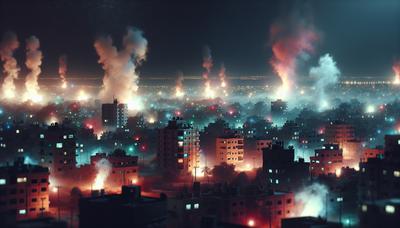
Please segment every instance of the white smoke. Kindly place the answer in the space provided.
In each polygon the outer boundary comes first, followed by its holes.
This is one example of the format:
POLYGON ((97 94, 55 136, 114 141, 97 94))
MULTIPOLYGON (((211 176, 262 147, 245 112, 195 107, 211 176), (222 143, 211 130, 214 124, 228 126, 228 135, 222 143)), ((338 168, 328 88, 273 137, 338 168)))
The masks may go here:
POLYGON ((94 190, 97 190, 104 189, 105 185, 105 182, 107 178, 111 172, 112 168, 112 165, 107 159, 103 158, 102 159, 98 161, 95 165, 97 172, 96 177, 92 186, 94 190))
POLYGON ((318 183, 314 183, 311 185, 306 187, 299 192, 295 195, 296 204, 300 206, 299 216, 311 216, 315 217, 324 215, 326 211, 325 205, 328 193, 328 188, 324 185, 318 183))
POLYGON ((319 99, 317 105, 320 112, 330 107, 330 102, 326 94, 326 91, 329 86, 336 84, 340 76, 340 71, 337 67, 336 63, 330 54, 326 54, 321 56, 319 60, 319 65, 311 68, 309 73, 312 78, 316 81, 314 85, 319 99))
POLYGON ((105 73, 103 80, 103 87, 100 93, 100 98, 104 101, 109 101, 115 98, 124 103, 128 103, 128 108, 133 109, 138 108, 137 105, 139 98, 137 93, 138 87, 138 75, 135 68, 142 63, 146 59, 147 47, 147 41, 143 36, 143 32, 134 28, 128 27, 126 35, 123 38, 123 50, 118 50, 113 44, 111 37, 101 37, 95 41, 94 46, 99 57, 99 61, 103 66, 105 73))
POLYGON ((15 97, 15 89, 16 89, 15 85, 14 80, 18 78, 18 74, 21 69, 18 67, 16 59, 13 56, 14 51, 19 47, 19 43, 16 34, 9 32, 4 35, 2 41, 0 45, 0 59, 4 62, 3 66, 5 77, 2 86, 2 97, 7 99, 11 99, 15 97))
POLYGON ((39 49, 40 45, 39 39, 34 36, 30 36, 26 41, 26 60, 25 64, 30 71, 26 77, 25 82, 26 91, 24 100, 30 100, 34 102, 39 102, 42 100, 42 96, 40 94, 40 88, 38 82, 38 78, 41 72, 41 68, 40 67, 42 63, 42 53, 39 49))
POLYGON ((67 70, 67 56, 65 55, 61 55, 59 58, 59 70, 58 70, 62 85, 61 83, 61 87, 65 89, 67 86, 66 76, 67 70))

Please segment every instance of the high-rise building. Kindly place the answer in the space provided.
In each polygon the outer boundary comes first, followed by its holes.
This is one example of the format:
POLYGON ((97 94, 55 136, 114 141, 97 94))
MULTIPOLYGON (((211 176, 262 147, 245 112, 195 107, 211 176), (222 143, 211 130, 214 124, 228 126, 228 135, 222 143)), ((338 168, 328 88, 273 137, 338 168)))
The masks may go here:
POLYGON ((237 165, 243 163, 244 157, 244 140, 242 136, 238 136, 233 135, 229 136, 221 137, 216 138, 216 160, 218 164, 223 163, 231 164, 233 165, 237 165))
POLYGON ((304 159, 299 159, 299 161, 294 161, 294 150, 292 146, 287 149, 284 148, 283 142, 276 142, 269 147, 263 149, 263 170, 266 175, 269 184, 271 189, 278 191, 291 191, 301 186, 303 182, 309 180, 309 164, 304 162, 304 159))
POLYGON ((23 159, 19 159, 11 166, 0 167, 0 214, 7 214, 17 220, 33 219, 44 215, 49 212, 49 169, 44 167, 33 165, 27 165, 23 163, 23 159))
POLYGON ((120 103, 119 104, 117 99, 114 99, 113 103, 108 103, 102 104, 102 122, 104 127, 121 129, 119 128, 125 128, 127 123, 128 117, 128 109, 127 104, 120 103))
POLYGON ((158 143, 158 155, 157 153, 158 165, 165 174, 172 174, 176 175, 185 174, 191 174, 199 170, 200 155, 199 142, 199 132, 192 125, 185 122, 182 118, 176 117, 168 123, 167 127, 159 130, 158 143))
POLYGON ((343 123, 338 121, 336 122, 331 122, 327 125, 325 127, 325 143, 330 143, 339 144, 339 148, 344 148, 346 142, 351 141, 355 139, 355 136, 354 127, 348 124, 343 123))
POLYGON ((40 163, 41 165, 49 168, 52 175, 62 174, 76 168, 76 154, 77 146, 76 142, 75 131, 62 125, 55 123, 48 127, 48 129, 39 135, 40 145, 41 149, 40 150, 41 158, 40 163))
POLYGON ((339 174, 340 171, 343 165, 343 154, 342 149, 339 148, 339 145, 335 144, 326 144, 321 148, 323 149, 316 149, 315 151, 315 155, 310 157, 310 169, 312 175, 315 176, 331 174, 339 174))

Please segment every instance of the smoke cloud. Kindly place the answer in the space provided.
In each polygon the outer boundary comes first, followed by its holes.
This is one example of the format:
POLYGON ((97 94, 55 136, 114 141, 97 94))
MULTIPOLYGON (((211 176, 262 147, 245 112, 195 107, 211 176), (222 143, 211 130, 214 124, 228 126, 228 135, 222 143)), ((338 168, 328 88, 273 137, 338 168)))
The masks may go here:
POLYGON ((328 188, 324 185, 318 183, 314 183, 311 185, 306 187, 299 192, 295 194, 296 205, 297 203, 300 207, 299 216, 312 216, 314 217, 323 216, 326 211, 325 205, 327 194, 328 196, 328 188))
POLYGON ((143 32, 135 28, 129 27, 128 26, 126 34, 123 38, 123 49, 119 50, 113 44, 113 42, 110 36, 101 37, 95 41, 94 46, 99 57, 98 63, 102 64, 105 74, 103 80, 103 87, 100 93, 100 98, 104 101, 109 101, 115 98, 124 103, 127 103, 129 109, 138 109, 138 101, 139 99, 137 94, 138 88, 138 75, 135 68, 138 66, 146 59, 147 47, 148 42, 143 36, 143 32))
POLYGON ((213 98, 214 96, 214 92, 211 88, 211 83, 209 77, 213 64, 213 62, 210 48, 207 46, 205 46, 203 52, 203 63, 202 65, 205 70, 203 73, 204 85, 204 96, 207 98, 213 98))
POLYGON ((184 95, 183 87, 183 83, 184 77, 183 79, 183 74, 184 73, 180 72, 179 71, 178 76, 176 83, 175 92, 175 96, 178 98, 182 98, 184 95))
POLYGON ((67 70, 67 56, 65 55, 61 55, 59 58, 59 68, 58 70, 62 85, 61 85, 64 90, 67 86, 66 76, 67 70))
POLYGON ((270 27, 270 40, 272 44, 272 48, 273 56, 270 63, 275 71, 278 75, 282 83, 275 96, 280 99, 289 99, 296 83, 296 69, 298 60, 302 57, 305 58, 314 50, 313 44, 318 40, 318 36, 311 25, 310 27, 300 20, 293 19, 284 23, 276 23, 270 27))
POLYGON ((395 74, 395 77, 393 83, 396 84, 400 84, 400 61, 397 61, 393 66, 392 68, 395 74))
POLYGON ((14 80, 18 78, 18 74, 21 69, 18 67, 16 59, 13 56, 14 51, 19 47, 19 43, 16 34, 12 33, 13 32, 9 32, 4 34, 2 41, 0 45, 0 59, 4 62, 3 66, 5 77, 2 85, 2 89, 3 93, 2 96, 7 99, 11 99, 15 97, 15 91, 16 87, 15 86, 14 80))
POLYGON ((38 38, 34 36, 30 36, 26 41, 26 60, 25 64, 30 71, 26 77, 25 82, 26 91, 25 96, 25 100, 30 100, 34 102, 39 102, 42 100, 42 96, 40 94, 40 88, 38 83, 38 79, 41 72, 41 68, 40 67, 42 63, 42 53, 39 49, 40 47, 40 43, 38 38))
POLYGON ((104 157, 95 164, 95 167, 97 171, 96 177, 93 184, 93 189, 96 190, 104 189, 105 185, 105 182, 110 173, 111 173, 112 167, 111 163, 106 159, 104 157))
POLYGON ((316 80, 314 85, 319 99, 318 108, 320 112, 328 108, 329 108, 329 103, 328 96, 326 96, 326 90, 328 87, 337 83, 340 76, 340 71, 337 67, 336 63, 330 54, 326 54, 321 56, 319 60, 319 65, 310 69, 309 75, 315 80, 316 80))

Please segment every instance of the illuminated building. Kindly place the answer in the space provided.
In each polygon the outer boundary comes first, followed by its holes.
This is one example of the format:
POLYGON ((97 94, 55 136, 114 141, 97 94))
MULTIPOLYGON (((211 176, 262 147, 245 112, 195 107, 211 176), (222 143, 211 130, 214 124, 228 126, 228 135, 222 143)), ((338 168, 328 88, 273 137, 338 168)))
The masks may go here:
POLYGON ((278 191, 290 191, 297 188, 301 186, 303 182, 309 180, 309 164, 304 162, 304 159, 299 159, 299 161, 294 161, 294 149, 290 145, 288 149, 284 148, 283 142, 275 142, 272 146, 263 149, 263 171, 266 175, 267 182, 271 189, 278 191))
POLYGON ((176 175, 185 174, 192 174, 195 169, 199 168, 200 157, 199 144, 199 132, 192 125, 185 122, 182 118, 177 117, 170 121, 169 120, 167 127, 159 130, 158 139, 158 149, 157 158, 159 167, 163 170, 164 173, 168 173, 176 175))
POLYGON ((329 124, 325 126, 325 143, 330 143, 339 144, 339 148, 344 148, 346 142, 351 141, 355 139, 354 127, 348 124, 343 123, 338 121, 336 122, 332 122, 329 124))
POLYGON ((63 174, 76 168, 76 150, 80 148, 76 142, 75 131, 62 125, 55 123, 48 127, 49 128, 38 136, 38 140, 40 141, 41 166, 49 167, 51 175, 56 175, 63 174))
POLYGON ((400 211, 400 198, 389 198, 391 199, 386 199, 374 201, 368 201, 361 203, 359 208, 360 220, 360 227, 370 228, 374 228, 382 226, 386 228, 395 228, 399 227, 400 211))
POLYGON ((49 169, 44 167, 33 165, 26 165, 23 163, 23 159, 19 159, 11 166, 0 167, 0 214, 6 213, 17 220, 33 219, 44 215, 49 212, 49 169))
POLYGON ((107 159, 111 163, 112 167, 111 172, 106 181, 105 185, 109 188, 116 188, 120 189, 121 186, 125 185, 136 184, 138 181, 138 156, 130 156, 126 155, 125 151, 116 149, 113 153, 107 155, 104 153, 98 153, 91 157, 91 164, 94 169, 96 163, 102 159, 107 159))
POLYGON ((220 137, 216 138, 216 161, 219 163, 225 163, 229 164, 236 165, 243 163, 244 157, 244 141, 243 137, 239 136, 227 136, 225 137, 220 137))
POLYGON ((334 174, 339 173, 343 165, 343 153, 342 151, 337 144, 326 144, 321 148, 323 149, 316 149, 315 151, 315 155, 310 157, 310 169, 312 176, 317 176, 321 175, 334 174))
POLYGON ((213 216, 219 223, 240 225, 248 227, 250 220, 255 227, 263 227, 270 224, 274 227, 280 227, 280 222, 282 218, 286 218, 294 216, 296 207, 295 203, 294 194, 290 192, 269 192, 254 190, 249 192, 241 191, 238 187, 234 186, 227 188, 220 186, 215 186, 212 192, 200 193, 199 185, 195 186, 192 192, 185 192, 180 193, 175 197, 168 198, 168 208, 172 213, 171 220, 169 224, 173 227, 185 227, 186 224, 192 224, 195 228, 205 216, 213 216))
POLYGON ((368 159, 374 158, 381 157, 384 155, 384 151, 383 148, 367 148, 363 150, 361 160, 360 158, 360 162, 364 163, 368 161, 368 159))
POLYGON ((328 221, 319 217, 318 218, 314 217, 297 217, 293 218, 286 218, 282 220, 282 224, 281 228, 331 228, 343 228, 342 224, 328 221))
POLYGON ((112 129, 115 128, 119 129, 121 128, 125 128, 127 123, 128 117, 128 108, 127 104, 120 103, 119 104, 117 99, 114 99, 113 103, 110 103, 102 104, 102 123, 104 127, 107 127, 112 129))
POLYGON ((138 186, 123 186, 121 194, 100 195, 86 198, 82 198, 79 202, 79 227, 83 228, 100 227, 166 227, 167 209, 167 202, 166 198, 163 194, 158 198, 141 196, 141 188, 138 186))

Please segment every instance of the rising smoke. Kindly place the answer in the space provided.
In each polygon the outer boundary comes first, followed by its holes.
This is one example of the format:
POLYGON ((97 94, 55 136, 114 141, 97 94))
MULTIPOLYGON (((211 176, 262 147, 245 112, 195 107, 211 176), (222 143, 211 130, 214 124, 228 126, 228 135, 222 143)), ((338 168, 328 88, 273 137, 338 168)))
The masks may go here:
POLYGON ((0 45, 0 59, 4 62, 3 66, 5 77, 2 86, 2 97, 7 99, 11 99, 15 97, 15 89, 16 89, 15 85, 14 80, 18 78, 18 74, 21 69, 18 67, 16 59, 13 56, 14 51, 19 47, 19 43, 16 34, 12 33, 13 32, 9 32, 4 34, 2 41, 0 45))
POLYGON ((317 183, 313 183, 313 184, 304 188, 299 192, 295 196, 296 203, 299 207, 300 211, 298 213, 299 216, 311 216, 316 217, 325 215, 326 209, 326 201, 328 194, 328 188, 324 185, 317 183))
POLYGON ((42 100, 42 96, 40 94, 40 88, 38 83, 38 79, 41 72, 41 68, 40 67, 42 63, 42 53, 39 49, 40 47, 40 43, 38 38, 34 36, 30 36, 26 41, 26 60, 25 64, 30 71, 26 77, 25 82, 26 91, 24 100, 30 100, 34 102, 39 102, 42 100))
POLYGON ((395 74, 395 77, 393 81, 394 84, 400 84, 400 61, 399 61, 395 62, 395 63, 392 68, 395 74))
POLYGON ((291 99, 291 92, 295 89, 297 72, 296 71, 299 58, 306 58, 310 53, 314 51, 314 44, 318 39, 318 37, 312 26, 311 26, 300 20, 292 19, 284 22, 276 23, 271 26, 270 33, 270 39, 272 47, 273 56, 270 62, 273 68, 278 75, 281 81, 281 85, 276 94, 276 98, 283 99, 291 99))
POLYGON ((202 76, 203 76, 204 82, 204 96, 207 98, 214 98, 214 92, 211 87, 211 82, 209 77, 210 75, 213 64, 213 62, 210 48, 207 46, 205 46, 203 50, 203 60, 202 67, 205 69, 202 76))
POLYGON ((139 98, 137 93, 138 89, 138 75, 135 68, 142 63, 146 59, 147 47, 147 41, 143 36, 143 32, 135 28, 129 27, 128 26, 126 34, 123 38, 123 49, 119 50, 113 44, 113 42, 110 36, 102 37, 96 40, 94 46, 100 58, 98 62, 103 65, 105 73, 103 80, 103 87, 100 93, 100 98, 104 101, 109 101, 115 98, 124 103, 127 103, 129 109, 138 109, 139 98))
POLYGON ((319 60, 319 65, 311 68, 309 74, 315 81, 314 87, 315 87, 318 97, 317 102, 318 110, 323 111, 330 107, 330 102, 326 93, 327 88, 332 85, 336 84, 340 76, 340 70, 337 68, 336 63, 330 54, 326 54, 321 56, 319 60))
POLYGON ((184 73, 180 72, 179 71, 176 83, 175 92, 175 97, 180 98, 182 98, 184 95, 183 84, 184 76, 183 78, 183 74, 184 73))
POLYGON ((67 89, 67 82, 66 78, 67 68, 67 56, 65 55, 61 55, 59 58, 59 68, 58 70, 61 81, 61 87, 65 89, 66 87, 67 89))
POLYGON ((97 171, 96 177, 93 184, 92 188, 95 190, 97 190, 104 189, 105 185, 105 182, 107 178, 111 172, 112 168, 112 165, 107 159, 103 158, 97 162, 95 166, 97 171))

